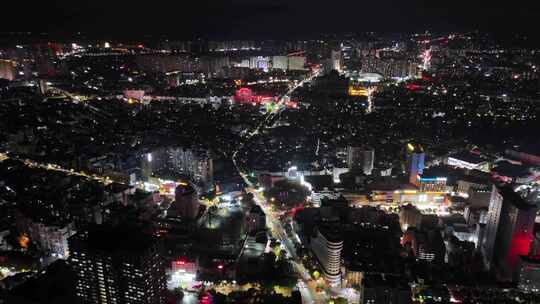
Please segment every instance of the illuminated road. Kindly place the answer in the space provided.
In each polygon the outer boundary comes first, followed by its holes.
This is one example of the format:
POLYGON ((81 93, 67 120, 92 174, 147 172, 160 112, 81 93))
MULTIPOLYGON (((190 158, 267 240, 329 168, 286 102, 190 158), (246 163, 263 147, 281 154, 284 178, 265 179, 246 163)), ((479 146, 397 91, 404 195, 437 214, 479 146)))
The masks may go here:
POLYGON ((45 163, 41 163, 37 162, 27 159, 21 159, 16 157, 10 156, 4 153, 0 153, 0 162, 9 159, 13 159, 22 162, 29 167, 33 168, 37 168, 64 173, 68 175, 84 177, 85 178, 103 183, 105 185, 111 184, 113 181, 108 177, 104 177, 93 174, 88 174, 82 171, 75 171, 72 169, 66 169, 59 166, 55 164, 45 163))
MULTIPOLYGON (((261 207, 267 216, 267 225, 270 229, 272 234, 284 247, 283 249, 287 252, 291 260, 291 263, 295 271, 300 278, 298 285, 299 290, 302 294, 303 303, 326 303, 326 297, 324 293, 316 293, 316 284, 312 279, 307 269, 305 268, 300 259, 296 254, 296 249, 293 242, 287 234, 279 217, 272 209, 260 191, 254 190, 252 184, 247 190, 253 194, 255 202, 261 207)), ((247 179, 247 176, 242 176, 246 179, 247 179)))
POLYGON ((268 203, 260 191, 255 190, 255 185, 253 185, 246 174, 242 170, 238 164, 237 160, 237 156, 244 146, 270 122, 281 114, 286 107, 284 105, 286 99, 298 88, 311 81, 319 75, 319 70, 315 70, 311 75, 294 86, 284 95, 278 100, 277 105, 251 132, 246 132, 246 135, 237 149, 233 154, 232 160, 239 173, 247 185, 246 191, 253 194, 255 202, 262 208, 266 215, 268 225, 270 229, 272 236, 278 240, 284 247, 290 257, 293 268, 300 279, 297 286, 302 295, 303 303, 309 304, 316 303, 327 303, 327 297, 325 292, 317 293, 315 284, 311 278, 309 273, 305 268, 296 254, 296 250, 293 242, 288 236, 279 218, 271 209, 268 203))

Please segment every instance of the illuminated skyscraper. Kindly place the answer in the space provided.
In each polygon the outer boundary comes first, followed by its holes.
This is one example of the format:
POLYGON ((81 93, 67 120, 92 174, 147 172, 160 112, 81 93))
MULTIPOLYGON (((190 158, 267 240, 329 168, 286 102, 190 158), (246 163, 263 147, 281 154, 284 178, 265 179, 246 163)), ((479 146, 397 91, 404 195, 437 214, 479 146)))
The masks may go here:
POLYGON ((336 226, 331 224, 324 224, 318 227, 316 234, 316 236, 311 239, 311 247, 323 271, 323 276, 331 286, 339 286, 341 283, 341 255, 344 245, 344 241, 336 226))
POLYGON ((414 145, 409 143, 407 146, 407 172, 409 175, 409 183, 415 184, 417 181, 419 175, 422 175, 425 164, 425 154, 423 148, 419 145, 414 145))
POLYGON ((524 200, 510 188, 501 188, 500 192, 503 198, 503 204, 495 243, 494 260, 496 263, 496 268, 499 279, 506 281, 510 281, 517 282, 519 273, 519 257, 528 255, 531 243, 533 239, 533 232, 537 209, 535 204, 532 204, 524 200))
POLYGON ((141 169, 143 178, 148 178, 154 175, 159 175, 159 171, 172 171, 177 174, 184 176, 192 181, 206 191, 212 187, 213 183, 213 161, 208 151, 204 150, 200 150, 186 149, 178 147, 167 147, 154 150, 150 153, 146 153, 142 158, 141 169))
POLYGON ((75 292, 81 303, 103 304, 107 303, 124 304, 130 303, 153 304, 160 304, 165 302, 164 294, 166 287, 166 282, 164 264, 160 255, 161 249, 161 244, 154 236, 142 233, 139 228, 122 226, 115 227, 104 225, 96 225, 70 238, 69 243, 71 254, 69 261, 76 275, 75 292))
POLYGON ((495 270, 499 279, 506 281, 517 281, 519 262, 520 256, 528 255, 530 246, 533 239, 533 231, 536 214, 536 205, 528 203, 510 188, 503 188, 499 189, 493 186, 486 227, 481 249, 484 257, 484 263, 487 269, 495 270))
POLYGON ((485 230, 483 234, 483 239, 479 241, 481 245, 481 250, 484 260, 484 265, 487 270, 491 269, 493 258, 493 251, 496 238, 497 230, 499 225, 501 209, 502 209, 503 199, 495 185, 492 186, 490 201, 485 230))
POLYGON ((177 148, 168 148, 168 163, 173 169, 190 177, 193 181, 207 189, 212 187, 213 182, 213 161, 208 151, 202 150, 196 150, 177 148))

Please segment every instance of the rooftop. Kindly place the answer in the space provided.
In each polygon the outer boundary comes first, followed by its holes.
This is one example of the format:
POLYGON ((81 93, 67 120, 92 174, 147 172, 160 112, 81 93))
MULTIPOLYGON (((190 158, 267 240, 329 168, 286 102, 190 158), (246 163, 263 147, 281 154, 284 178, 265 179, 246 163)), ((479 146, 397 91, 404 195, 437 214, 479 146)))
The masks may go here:
POLYGON ((449 158, 452 158, 467 162, 467 163, 476 164, 480 164, 486 161, 486 160, 481 157, 480 156, 469 151, 463 151, 449 155, 449 158))
POLYGON ((131 253, 145 251, 156 241, 155 237, 142 231, 142 227, 133 225, 122 224, 122 225, 115 226, 103 224, 103 225, 90 225, 85 232, 79 233, 70 239, 70 242, 76 242, 85 246, 91 250, 110 252, 129 252, 131 253))
POLYGON ((507 161, 501 161, 496 164, 496 167, 495 167, 491 170, 499 175, 510 177, 525 177, 530 175, 529 167, 527 166, 515 164, 512 163, 507 161))

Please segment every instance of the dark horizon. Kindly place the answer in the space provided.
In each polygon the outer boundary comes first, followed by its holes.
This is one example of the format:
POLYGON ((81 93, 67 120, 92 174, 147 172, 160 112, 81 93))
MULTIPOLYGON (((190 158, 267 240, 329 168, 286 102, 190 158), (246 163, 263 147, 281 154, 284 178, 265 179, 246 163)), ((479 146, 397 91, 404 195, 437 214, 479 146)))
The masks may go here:
POLYGON ((61 0, 53 0, 30 5, 20 2, 9 2, 5 4, 4 26, 0 32, 21 32, 46 33, 54 37, 71 36, 79 32, 86 36, 104 38, 133 38, 147 35, 186 39, 202 38, 235 39, 250 39, 259 38, 270 39, 310 37, 326 33, 386 32, 401 33, 431 31, 481 31, 500 34, 511 34, 515 33, 530 34, 535 31, 535 22, 540 16, 540 3, 530 3, 523 0, 486 5, 462 0, 444 3, 435 3, 424 0, 400 1, 392 0, 365 3, 340 0, 330 2, 317 0, 313 1, 299 0, 293 2, 281 0, 270 1, 226 0, 218 3, 208 0, 186 3, 167 3, 163 1, 156 1, 139 4, 122 0, 113 2, 101 0, 83 3, 61 0))

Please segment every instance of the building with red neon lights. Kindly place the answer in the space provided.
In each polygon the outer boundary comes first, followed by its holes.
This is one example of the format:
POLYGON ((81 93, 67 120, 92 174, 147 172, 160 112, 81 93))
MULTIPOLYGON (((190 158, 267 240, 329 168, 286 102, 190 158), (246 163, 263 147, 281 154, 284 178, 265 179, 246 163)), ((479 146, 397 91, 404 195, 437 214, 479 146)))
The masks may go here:
POLYGON ((519 257, 528 255, 530 246, 533 239, 533 233, 537 206, 526 201, 510 188, 506 187, 498 189, 494 187, 492 198, 489 209, 484 245, 494 240, 493 246, 487 246, 483 248, 484 258, 487 264, 488 269, 494 270, 499 280, 517 282, 519 274, 519 257))
POLYGON ((254 103, 259 104, 263 103, 274 102, 276 97, 264 95, 257 95, 249 88, 244 87, 239 89, 235 92, 234 99, 235 102, 244 103, 254 103))

